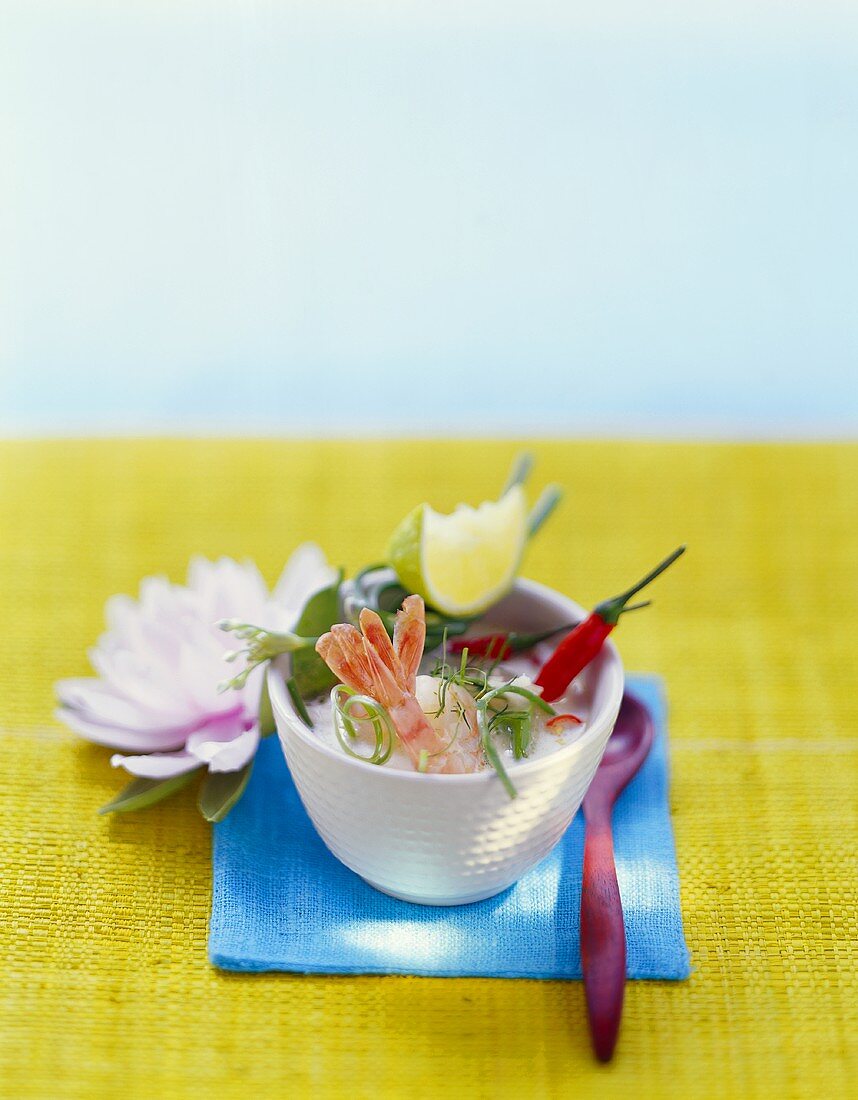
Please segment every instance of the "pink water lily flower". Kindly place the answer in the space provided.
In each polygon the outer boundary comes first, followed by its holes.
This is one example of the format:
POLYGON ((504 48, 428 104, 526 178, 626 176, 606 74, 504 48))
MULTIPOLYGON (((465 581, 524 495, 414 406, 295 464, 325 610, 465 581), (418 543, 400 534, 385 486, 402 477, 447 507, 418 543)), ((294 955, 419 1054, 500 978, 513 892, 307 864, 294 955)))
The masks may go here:
POLYGON ((139 600, 124 596, 112 596, 106 607, 107 629, 89 655, 97 678, 65 679, 55 686, 61 706, 56 715, 76 733, 92 741, 122 750, 111 758, 111 763, 141 778, 168 779, 205 766, 210 772, 229 772, 242 768, 255 754, 260 738, 258 715, 263 668, 257 667, 239 690, 218 691, 230 667, 224 664, 225 636, 217 626, 219 620, 236 617, 284 632, 293 626, 310 594, 333 583, 337 575, 316 545, 307 542, 295 551, 271 594, 255 565, 224 558, 214 562, 198 557, 191 561, 186 586, 171 583, 162 577, 150 577, 141 582, 139 600))

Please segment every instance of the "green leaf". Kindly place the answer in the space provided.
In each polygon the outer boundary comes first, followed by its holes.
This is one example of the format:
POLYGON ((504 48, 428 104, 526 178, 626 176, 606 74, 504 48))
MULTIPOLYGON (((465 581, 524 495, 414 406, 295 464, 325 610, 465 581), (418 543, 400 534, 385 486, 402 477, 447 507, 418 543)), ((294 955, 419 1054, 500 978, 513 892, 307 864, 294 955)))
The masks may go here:
POLYGON ((247 785, 252 769, 253 763, 251 759, 242 769, 232 772, 209 773, 200 790, 198 806, 203 817, 210 822, 219 822, 225 817, 241 797, 247 785))
POLYGON ((149 807, 169 797, 189 783, 199 769, 195 769, 186 773, 165 779, 137 778, 129 784, 110 802, 99 809, 99 814, 128 812, 149 807))
POLYGON ((259 720, 260 736, 264 738, 269 736, 276 732, 276 725, 267 685, 267 667, 263 676, 259 707, 259 720))
MULTIPOLYGON (((339 591, 343 576, 341 569, 336 580, 331 586, 314 594, 307 603, 294 629, 295 633, 304 637, 319 637, 340 619, 340 606, 339 591)), ((313 698, 329 690, 339 681, 312 647, 295 651, 292 656, 292 675, 298 690, 303 699, 313 698)))

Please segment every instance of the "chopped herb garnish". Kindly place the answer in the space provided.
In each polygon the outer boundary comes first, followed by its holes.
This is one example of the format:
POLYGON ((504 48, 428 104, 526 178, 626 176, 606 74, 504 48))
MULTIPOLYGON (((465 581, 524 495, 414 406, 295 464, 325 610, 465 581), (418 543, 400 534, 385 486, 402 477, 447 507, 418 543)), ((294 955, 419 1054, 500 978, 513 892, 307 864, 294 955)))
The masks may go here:
MULTIPOLYGON (((555 713, 554 708, 533 691, 511 683, 507 683, 486 692, 477 702, 477 716, 482 746, 487 758, 494 768, 511 798, 516 798, 517 792, 504 766, 493 737, 492 720, 499 717, 503 722, 509 723, 511 715, 518 713, 530 716, 529 711, 521 712, 510 711, 508 707, 490 716, 488 710, 490 704, 496 699, 508 694, 513 694, 528 699, 533 706, 553 716, 555 713)), ((513 740, 513 752, 517 759, 525 755, 532 735, 530 730, 525 732, 523 724, 516 729, 514 725, 508 729, 513 740)))

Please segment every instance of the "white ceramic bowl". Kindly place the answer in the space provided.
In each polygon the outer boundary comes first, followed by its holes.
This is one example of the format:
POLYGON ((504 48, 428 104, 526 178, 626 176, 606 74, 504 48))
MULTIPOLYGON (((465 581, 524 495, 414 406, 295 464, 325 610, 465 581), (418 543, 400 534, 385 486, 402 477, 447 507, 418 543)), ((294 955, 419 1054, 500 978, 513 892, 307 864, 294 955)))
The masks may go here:
MULTIPOLYGON (((452 905, 487 899, 512 885, 554 848, 576 813, 598 765, 615 722, 623 692, 623 669, 616 648, 609 641, 580 678, 591 717, 580 739, 547 756, 509 769, 518 794, 511 800, 493 770, 467 775, 427 775, 364 763, 321 741, 300 719, 286 691, 283 676, 288 658, 270 669, 268 683, 280 740, 300 797, 321 838, 335 856, 374 887, 397 898, 421 904, 452 905)), ((518 580, 512 592, 491 613, 491 621, 511 629, 539 631, 580 619, 586 613, 566 597, 534 582, 518 580)))

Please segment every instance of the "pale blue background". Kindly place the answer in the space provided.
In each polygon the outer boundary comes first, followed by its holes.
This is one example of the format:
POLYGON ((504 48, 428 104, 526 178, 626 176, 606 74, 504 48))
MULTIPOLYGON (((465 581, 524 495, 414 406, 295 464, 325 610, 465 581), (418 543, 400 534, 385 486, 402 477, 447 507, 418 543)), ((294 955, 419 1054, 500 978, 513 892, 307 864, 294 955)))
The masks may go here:
POLYGON ((233 430, 238 431, 601 431, 763 434, 850 434, 858 422, 858 3, 829 0, 615 3, 342 2, 0 0, 0 430, 11 431, 233 430))

